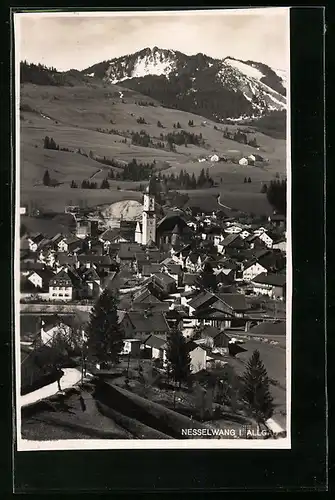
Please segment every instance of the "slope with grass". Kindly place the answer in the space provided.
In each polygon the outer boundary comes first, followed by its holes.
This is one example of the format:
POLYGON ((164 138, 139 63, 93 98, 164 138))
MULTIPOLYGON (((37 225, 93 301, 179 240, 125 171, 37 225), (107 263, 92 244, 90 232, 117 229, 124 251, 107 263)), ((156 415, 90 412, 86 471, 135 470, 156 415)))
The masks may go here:
MULTIPOLYGON (((106 158, 126 162, 136 158, 137 162, 148 163, 156 162, 156 170, 163 170, 167 173, 179 173, 181 169, 198 175, 202 168, 208 168, 220 191, 226 195, 233 192, 238 203, 244 198, 258 198, 262 182, 268 182, 277 172, 284 174, 286 169, 285 152, 286 145, 284 140, 276 139, 261 133, 251 126, 247 126, 248 136, 256 138, 259 149, 223 137, 223 129, 237 130, 237 125, 219 125, 198 115, 161 106, 158 102, 131 90, 92 79, 92 84, 82 83, 72 86, 48 86, 26 83, 21 86, 20 116, 21 120, 21 159, 20 164, 21 204, 33 199, 43 207, 49 207, 61 212, 68 203, 78 204, 83 198, 88 207, 124 200, 141 200, 141 194, 135 190, 138 186, 130 182, 112 181, 109 190, 83 190, 69 188, 73 179, 80 188, 82 180, 93 180, 99 187, 103 179, 107 177, 110 168, 92 158, 106 158), (176 147, 174 152, 169 150, 165 135, 182 130, 204 137, 204 144, 200 147, 191 144, 176 147), (263 167, 242 167, 232 161, 237 158, 257 152, 267 159, 263 167), (143 131, 151 137, 153 143, 146 147, 132 144, 131 133, 143 131), (197 162, 202 157, 209 157, 215 153, 231 158, 226 162, 197 162), (43 149, 45 136, 52 137, 59 146, 60 150, 43 149), (42 186, 44 170, 48 170, 55 187, 42 186), (253 182, 247 185, 242 183, 245 176, 252 178, 253 182), (159 142, 164 143, 164 149, 155 146, 159 142), (181 129, 175 128, 178 121, 181 129), (70 151, 61 151, 63 147, 70 151), (188 125, 191 120, 194 126, 188 125)), ((267 198, 262 195, 268 210, 267 198)))

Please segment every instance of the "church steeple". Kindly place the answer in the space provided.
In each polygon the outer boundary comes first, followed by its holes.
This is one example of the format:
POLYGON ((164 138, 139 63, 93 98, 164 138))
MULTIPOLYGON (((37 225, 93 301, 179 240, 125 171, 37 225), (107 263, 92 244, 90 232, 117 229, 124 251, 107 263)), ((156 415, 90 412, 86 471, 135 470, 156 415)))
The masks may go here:
POLYGON ((151 241, 156 243, 156 224, 155 201, 155 181, 154 177, 151 177, 148 185, 145 191, 144 197, 144 201, 142 219, 142 244, 147 245, 151 241))

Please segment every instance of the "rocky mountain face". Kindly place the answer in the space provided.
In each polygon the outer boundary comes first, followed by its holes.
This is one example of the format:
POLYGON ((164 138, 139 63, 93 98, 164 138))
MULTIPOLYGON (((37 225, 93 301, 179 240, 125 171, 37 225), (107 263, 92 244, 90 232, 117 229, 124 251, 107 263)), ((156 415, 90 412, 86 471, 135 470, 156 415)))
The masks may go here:
POLYGON ((214 59, 201 53, 189 56, 177 51, 155 48, 146 48, 138 52, 93 65, 82 72, 85 77, 93 77, 134 90, 158 100, 165 106, 199 114, 219 122, 228 119, 236 120, 244 118, 255 118, 286 109, 286 79, 285 72, 281 70, 276 70, 262 63, 251 61, 243 61, 228 57, 224 59, 214 59))

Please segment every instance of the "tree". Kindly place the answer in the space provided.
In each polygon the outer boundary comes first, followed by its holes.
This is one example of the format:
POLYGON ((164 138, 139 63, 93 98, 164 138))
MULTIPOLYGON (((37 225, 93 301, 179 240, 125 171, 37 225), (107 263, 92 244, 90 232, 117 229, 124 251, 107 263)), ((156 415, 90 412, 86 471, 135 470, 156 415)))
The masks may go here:
POLYGON ((267 184, 263 184, 261 188, 261 193, 267 193, 267 184))
POLYGON ((242 399, 247 405, 249 411, 259 424, 264 424, 273 414, 274 409, 273 398, 270 392, 269 385, 269 379, 265 368, 260 358, 260 354, 258 350, 255 350, 249 360, 245 371, 242 378, 242 399))
POLYGON ((119 324, 117 311, 118 299, 116 294, 105 289, 97 300, 90 313, 89 322, 87 330, 87 335, 88 339, 87 344, 89 357, 100 362, 106 362, 110 361, 114 363, 118 362, 120 352, 122 351, 124 334, 122 327, 119 324))
POLYGON ((74 180, 72 180, 71 183, 70 187, 73 188, 77 188, 78 187, 74 180))
POLYGON ((48 136, 45 136, 44 141, 44 149, 49 149, 50 144, 50 140, 48 136))
POLYGON ((103 180, 100 187, 102 189, 109 189, 109 187, 110 187, 107 179, 103 179, 103 180))
POLYGON ((50 181, 51 183, 50 176, 48 170, 46 170, 43 177, 43 184, 46 186, 50 186, 50 181))
POLYGON ((211 291, 215 292, 217 289, 217 280, 212 267, 209 262, 206 262, 202 271, 199 277, 199 282, 200 286, 211 291))
POLYGON ((179 382, 179 389, 182 382, 187 382, 190 374, 190 366, 191 360, 185 339, 184 337, 178 328, 173 328, 170 332, 168 336, 167 345, 167 354, 168 368, 175 382, 179 382))
POLYGON ((249 176, 248 181, 248 183, 251 183, 251 178, 249 176))
POLYGON ((269 202, 278 213, 285 214, 286 210, 286 199, 287 183, 286 179, 282 180, 276 179, 273 181, 271 181, 266 193, 267 194, 267 198, 269 202))

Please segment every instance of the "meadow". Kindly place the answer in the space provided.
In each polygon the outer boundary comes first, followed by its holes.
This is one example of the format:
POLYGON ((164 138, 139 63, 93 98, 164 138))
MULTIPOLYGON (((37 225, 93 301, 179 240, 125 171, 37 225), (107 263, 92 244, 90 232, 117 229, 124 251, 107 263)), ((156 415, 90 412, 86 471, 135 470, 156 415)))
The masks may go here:
MULTIPOLYGON (((139 183, 112 181, 109 190, 93 190, 69 189, 73 180, 80 187, 82 180, 94 180, 99 186, 111 168, 79 153, 89 155, 91 150, 95 155, 128 162, 135 158, 137 162, 148 163, 155 161, 157 170, 164 169, 164 173, 178 175, 181 170, 199 175, 202 168, 208 169, 216 185, 215 190, 221 193, 227 205, 238 209, 268 214, 272 210, 265 197, 260 191, 263 183, 268 183, 277 174, 286 175, 286 141, 266 136, 249 127, 251 136, 256 138, 259 149, 223 137, 223 130, 227 128, 231 131, 237 130, 237 125, 220 125, 193 114, 163 107, 154 102, 150 105, 139 105, 139 101, 151 103, 152 99, 117 86, 93 82, 92 84, 73 87, 53 87, 24 84, 21 88, 20 174, 21 204, 33 200, 42 207, 63 212, 65 204, 79 204, 83 199, 88 207, 129 199, 141 200, 141 193, 134 191, 139 183), (131 144, 130 133, 144 131, 155 141, 160 141, 160 135, 176 131, 173 125, 179 122, 182 129, 197 135, 202 134, 205 144, 202 148, 192 145, 176 147, 176 152, 131 144), (253 166, 242 167, 232 160, 253 153, 264 155, 266 161, 262 168, 253 166), (199 163, 199 158, 208 157, 215 153, 229 157, 232 161, 212 163, 208 161, 199 163), (44 136, 52 137, 60 148, 69 148, 70 152, 43 148, 44 136), (45 170, 59 186, 52 188, 41 185, 45 170), (144 119, 145 124, 136 122, 140 117, 144 119), (252 183, 244 183, 244 178, 250 178, 252 183), (194 126, 189 126, 189 120, 193 121, 194 126)), ((214 190, 187 192, 192 199, 215 197, 214 190)))

